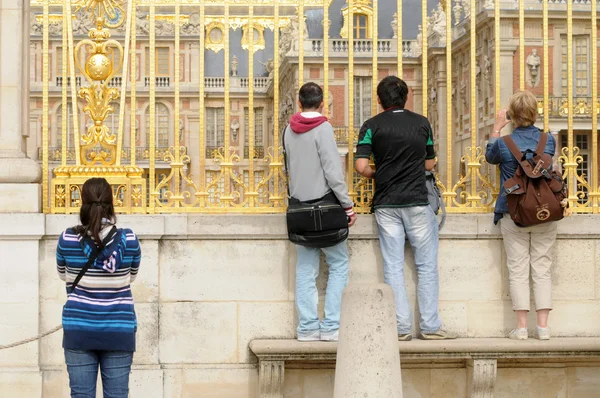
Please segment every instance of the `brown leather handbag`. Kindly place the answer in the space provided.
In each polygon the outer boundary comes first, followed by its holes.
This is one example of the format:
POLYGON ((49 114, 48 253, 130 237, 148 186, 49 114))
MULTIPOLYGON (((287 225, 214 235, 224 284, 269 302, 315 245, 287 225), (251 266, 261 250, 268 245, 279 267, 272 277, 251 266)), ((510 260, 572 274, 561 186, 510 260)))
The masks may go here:
POLYGON ((565 200, 568 196, 567 187, 560 173, 552 169, 552 157, 544 152, 548 138, 547 133, 542 133, 535 152, 528 151, 521 152, 513 139, 509 136, 502 137, 505 143, 519 164, 515 175, 504 183, 505 193, 507 199, 509 212, 516 225, 526 227, 553 221, 561 220, 564 216, 564 209, 569 203, 565 200))

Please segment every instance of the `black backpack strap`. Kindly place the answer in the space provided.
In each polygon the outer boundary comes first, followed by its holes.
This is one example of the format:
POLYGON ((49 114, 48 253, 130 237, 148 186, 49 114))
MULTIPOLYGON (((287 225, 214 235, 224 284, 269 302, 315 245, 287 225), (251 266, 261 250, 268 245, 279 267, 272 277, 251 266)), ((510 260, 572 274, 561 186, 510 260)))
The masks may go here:
MULTIPOLYGON (((73 293, 80 281, 95 261, 100 254, 101 250, 97 245, 93 245, 93 249, 88 261, 79 273, 70 288, 69 294, 73 293)), ((103 249, 109 241, 113 238, 116 232, 117 228, 113 226, 105 238, 102 242, 103 249)))

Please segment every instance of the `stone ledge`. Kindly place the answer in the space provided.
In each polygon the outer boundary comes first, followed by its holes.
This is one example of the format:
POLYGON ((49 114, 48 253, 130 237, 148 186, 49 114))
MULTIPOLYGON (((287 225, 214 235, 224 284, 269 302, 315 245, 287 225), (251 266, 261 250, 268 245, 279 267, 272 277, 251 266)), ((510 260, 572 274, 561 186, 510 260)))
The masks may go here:
MULTIPOLYGON (((157 214, 155 215, 117 215, 119 226, 131 228, 143 239, 171 239, 228 240, 232 239, 251 240, 257 239, 266 240, 288 240, 285 225, 285 216, 280 214, 157 214)), ((440 232, 440 240, 492 239, 501 239, 500 227, 493 225, 492 214, 449 214, 445 226, 440 232)), ((558 231, 558 239, 600 239, 600 230, 597 226, 600 219, 600 215, 575 215, 559 222, 558 231)), ((65 229, 77 224, 78 216, 74 214, 70 215, 13 213, 14 214, 0 214, 0 217, 45 217, 45 231, 41 235, 56 237, 65 229)), ((376 240, 378 236, 374 215, 360 215, 357 223, 350 231, 350 240, 376 240)), ((16 235, 9 230, 15 226, 12 222, 0 223, 0 238, 4 235, 16 235)), ((30 223, 26 219, 24 224, 30 223)))
MULTIPOLYGON (((600 357, 600 337, 556 338, 545 341, 530 339, 523 341, 517 341, 504 338, 467 338, 443 341, 431 341, 415 340, 408 342, 398 342, 399 349, 402 357, 417 355, 432 354, 440 358, 449 358, 483 356, 487 358, 518 357, 547 357, 552 355, 565 356, 581 355, 588 357, 600 357)), ((278 340, 253 340, 250 344, 250 349, 259 359, 280 360, 308 360, 312 355, 337 354, 337 342, 300 342, 294 339, 280 339, 278 340)))
MULTIPOLYGON (((524 341, 515 341, 504 338, 470 338, 447 341, 424 341, 398 342, 402 366, 409 369, 413 366, 433 368, 448 368, 466 367, 468 371, 470 398, 488 398, 494 396, 498 367, 506 366, 513 367, 530 367, 534 363, 550 366, 554 364, 581 363, 597 365, 600 361, 600 338, 557 338, 547 341, 528 340, 524 341)), ((299 342, 295 340, 255 340, 250 343, 250 348, 259 359, 259 398, 283 398, 283 383, 286 365, 290 368, 301 368, 309 364, 320 368, 333 367, 336 361, 338 344, 334 342, 299 342)))

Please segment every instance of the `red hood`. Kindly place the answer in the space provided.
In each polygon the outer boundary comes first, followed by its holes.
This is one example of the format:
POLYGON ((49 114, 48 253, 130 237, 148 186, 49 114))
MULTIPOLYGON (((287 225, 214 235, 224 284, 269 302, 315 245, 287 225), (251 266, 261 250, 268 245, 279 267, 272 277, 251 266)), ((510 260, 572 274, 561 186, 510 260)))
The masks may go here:
POLYGON ((292 131, 298 134, 305 133, 311 130, 328 121, 327 117, 322 116, 311 118, 304 117, 301 113, 296 113, 291 117, 290 124, 292 131))

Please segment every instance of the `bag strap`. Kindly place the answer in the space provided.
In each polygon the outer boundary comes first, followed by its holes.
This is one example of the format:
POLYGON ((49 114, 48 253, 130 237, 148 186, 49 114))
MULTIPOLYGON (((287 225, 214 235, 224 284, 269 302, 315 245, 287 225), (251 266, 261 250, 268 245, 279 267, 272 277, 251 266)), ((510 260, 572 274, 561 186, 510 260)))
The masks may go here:
POLYGON ((548 134, 544 132, 539 132, 541 133, 537 148, 536 149, 536 155, 540 156, 544 154, 546 145, 548 141, 548 134))
POLYGON ((438 226, 438 230, 441 230, 444 226, 446 221, 447 215, 446 208, 445 206, 443 197, 440 197, 440 206, 442 213, 442 217, 440 222, 438 226))
POLYGON ((505 143, 515 158, 516 158, 517 162, 521 163, 521 159, 523 155, 514 141, 509 135, 502 137, 502 139, 505 143))
POLYGON ((282 136, 282 141, 284 160, 284 172, 288 180, 286 186, 287 187, 288 199, 291 198, 290 189, 290 177, 288 167, 288 161, 286 148, 285 143, 285 136, 288 129, 289 124, 283 129, 282 136))
MULTIPOLYGON (((70 288, 69 294, 73 293, 80 281, 95 261, 99 255, 101 251, 98 246, 94 245, 93 250, 88 259, 88 261, 79 273, 70 288)), ((112 239, 116 232, 117 228, 113 224, 113 226, 105 238, 102 242, 102 248, 112 239)))

